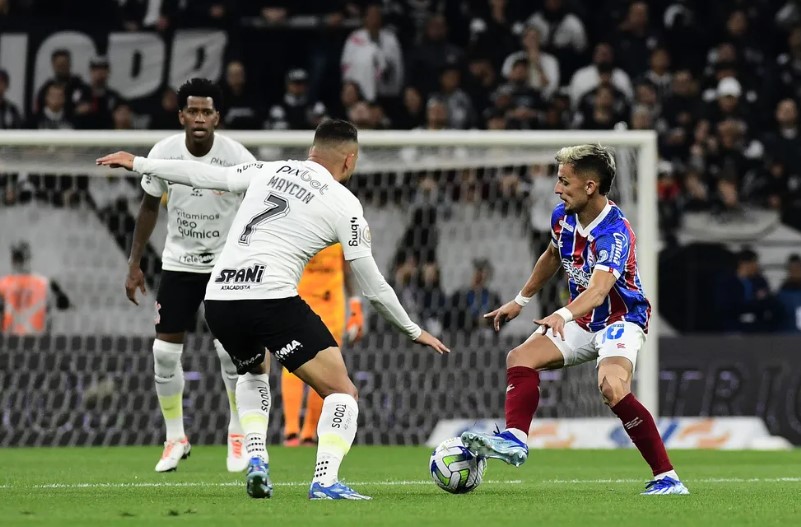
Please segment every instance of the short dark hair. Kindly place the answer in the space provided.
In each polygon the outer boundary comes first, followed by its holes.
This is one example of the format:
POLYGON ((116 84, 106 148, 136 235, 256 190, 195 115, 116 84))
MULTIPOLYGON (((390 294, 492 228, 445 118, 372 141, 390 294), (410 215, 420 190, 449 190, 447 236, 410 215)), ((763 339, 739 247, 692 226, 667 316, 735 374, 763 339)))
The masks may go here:
POLYGON ((183 110, 186 106, 189 97, 207 97, 211 98, 215 109, 218 110, 223 106, 222 92, 219 86, 215 83, 207 79, 201 78, 192 78, 180 86, 177 92, 178 104, 179 110, 183 110))
POLYGON ((738 263, 757 262, 758 260, 758 254, 750 248, 744 248, 738 253, 737 257, 738 263))
POLYGON ((54 50, 51 54, 51 61, 55 60, 57 57, 62 56, 69 58, 71 58, 71 54, 70 51, 64 48, 59 48, 54 50))
POLYGON ((358 142, 358 133, 356 127, 349 121, 337 119, 326 119, 317 126, 314 137, 314 144, 328 143, 358 142))
POLYGON ((591 172, 599 176, 599 191, 601 195, 606 195, 610 192, 616 171, 616 164, 613 150, 598 144, 585 144, 561 148, 555 157, 557 163, 572 165, 575 171, 580 174, 591 172))

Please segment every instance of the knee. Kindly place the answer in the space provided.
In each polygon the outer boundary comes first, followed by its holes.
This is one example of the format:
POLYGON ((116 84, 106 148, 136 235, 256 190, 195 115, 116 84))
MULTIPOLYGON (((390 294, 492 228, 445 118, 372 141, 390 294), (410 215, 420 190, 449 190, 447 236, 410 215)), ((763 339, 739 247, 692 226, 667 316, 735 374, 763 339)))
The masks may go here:
POLYGON ((323 399, 330 395, 338 393, 346 394, 352 397, 356 400, 358 400, 358 390, 349 378, 344 378, 346 379, 336 382, 327 383, 323 386, 319 387, 318 393, 323 399))
POLYGON ((628 394, 628 390, 622 380, 615 378, 604 376, 599 383, 599 389, 604 401, 608 406, 613 407, 628 394))
POLYGON ((506 365, 507 369, 513 367, 520 366, 524 366, 531 367, 524 359, 524 355, 520 347, 517 347, 508 352, 506 359, 506 365))
POLYGON ((157 380, 170 380, 180 368, 180 363, 182 352, 182 344, 170 343, 157 340, 153 344, 154 368, 154 372, 157 380))

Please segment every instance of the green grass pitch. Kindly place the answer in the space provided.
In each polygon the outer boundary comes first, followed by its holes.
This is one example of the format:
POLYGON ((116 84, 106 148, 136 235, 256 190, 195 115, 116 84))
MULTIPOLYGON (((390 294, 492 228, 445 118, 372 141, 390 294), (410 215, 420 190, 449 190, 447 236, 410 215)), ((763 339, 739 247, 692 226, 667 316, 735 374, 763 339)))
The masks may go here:
POLYGON ((276 492, 271 500, 252 500, 245 493, 242 475, 225 473, 223 447, 196 447, 174 474, 155 474, 152 469, 161 450, 156 447, 117 447, 113 448, 0 449, 0 526, 222 526, 406 526, 545 526, 734 526, 801 525, 801 452, 745 452, 673 451, 672 460, 692 494, 688 496, 639 496, 649 472, 636 451, 533 451, 526 465, 516 469, 491 459, 482 485, 470 495, 450 495, 436 488, 426 469, 430 449, 403 447, 353 447, 340 472, 344 480, 375 499, 368 502, 308 502, 307 492, 314 461, 314 448, 271 448, 271 470, 276 492))

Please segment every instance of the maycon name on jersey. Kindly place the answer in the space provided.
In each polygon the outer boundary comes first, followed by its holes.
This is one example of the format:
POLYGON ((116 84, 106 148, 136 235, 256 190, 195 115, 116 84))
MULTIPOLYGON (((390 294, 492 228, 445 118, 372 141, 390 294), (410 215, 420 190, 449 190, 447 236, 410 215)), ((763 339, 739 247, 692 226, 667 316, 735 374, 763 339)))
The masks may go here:
MULTIPOLYGON (((308 204, 314 198, 314 194, 301 186, 286 179, 276 175, 271 177, 267 184, 267 186, 275 190, 292 196, 308 204)), ((329 187, 327 183, 322 183, 312 177, 311 171, 294 168, 288 165, 283 165, 276 172, 276 174, 285 173, 294 176, 298 176, 303 181, 308 183, 311 188, 318 191, 322 196, 329 187)))

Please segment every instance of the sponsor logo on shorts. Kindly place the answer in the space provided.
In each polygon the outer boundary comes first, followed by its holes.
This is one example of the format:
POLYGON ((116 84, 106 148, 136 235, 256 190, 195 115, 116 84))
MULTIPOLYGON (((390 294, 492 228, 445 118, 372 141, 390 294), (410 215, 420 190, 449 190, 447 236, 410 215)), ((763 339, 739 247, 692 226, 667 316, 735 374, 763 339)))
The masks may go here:
POLYGON ((154 323, 159 325, 160 321, 160 311, 161 305, 159 302, 155 302, 155 308, 156 314, 155 312, 154 323))
POLYGON ((250 289, 252 284, 261 283, 265 267, 264 265, 256 264, 247 268, 230 268, 222 269, 219 274, 215 279, 215 283, 227 284, 222 286, 221 290, 241 290, 250 289))
POLYGON ((275 352, 276 359, 282 360, 292 354, 296 349, 304 347, 301 343, 294 339, 292 342, 286 345, 275 352))

